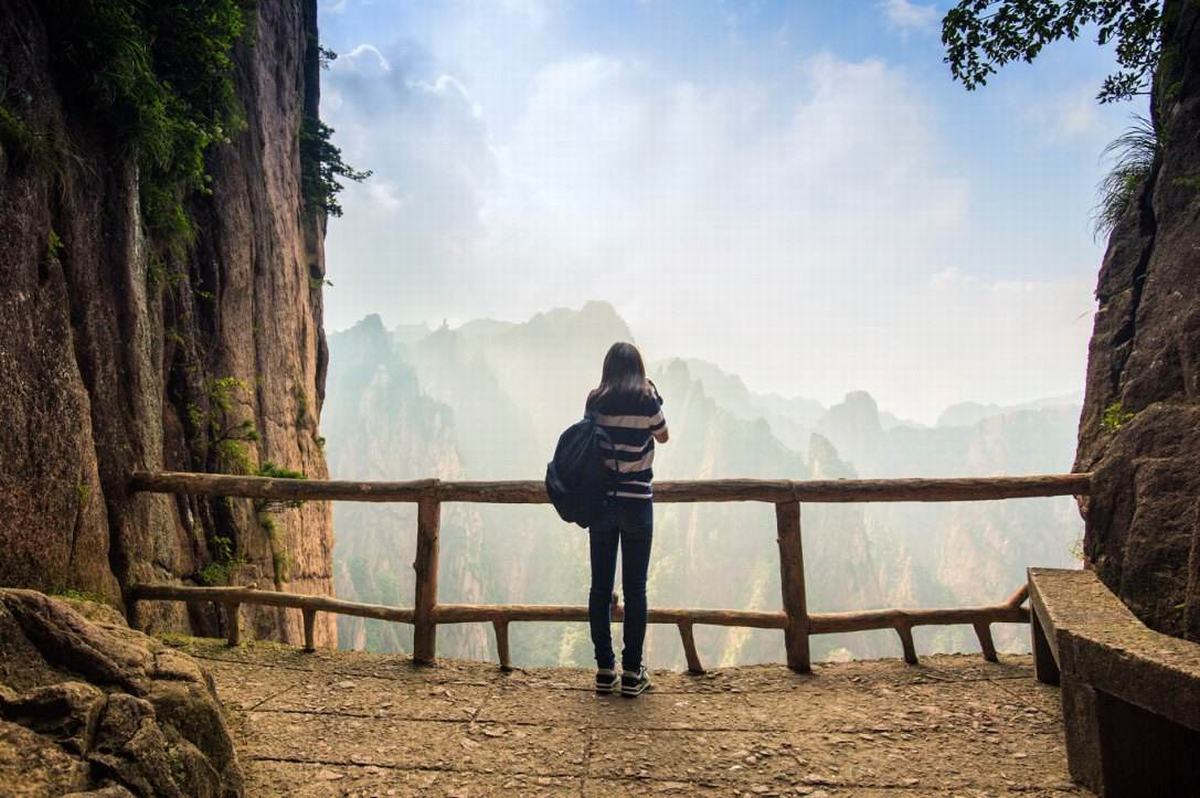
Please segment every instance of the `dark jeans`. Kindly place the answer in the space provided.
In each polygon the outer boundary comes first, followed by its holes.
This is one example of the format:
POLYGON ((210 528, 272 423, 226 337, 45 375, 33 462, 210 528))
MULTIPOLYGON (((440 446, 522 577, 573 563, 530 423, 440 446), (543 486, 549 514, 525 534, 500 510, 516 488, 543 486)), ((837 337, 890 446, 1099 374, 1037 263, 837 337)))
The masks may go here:
POLYGON ((623 628, 624 646, 622 654, 622 667, 628 671, 637 671, 641 666, 647 618, 646 582, 652 541, 653 513, 652 500, 618 499, 610 499, 610 506, 604 517, 590 528, 591 585, 589 595, 589 616, 591 633, 598 668, 614 668, 615 662, 611 633, 611 600, 614 586, 618 547, 621 551, 625 612, 623 628))

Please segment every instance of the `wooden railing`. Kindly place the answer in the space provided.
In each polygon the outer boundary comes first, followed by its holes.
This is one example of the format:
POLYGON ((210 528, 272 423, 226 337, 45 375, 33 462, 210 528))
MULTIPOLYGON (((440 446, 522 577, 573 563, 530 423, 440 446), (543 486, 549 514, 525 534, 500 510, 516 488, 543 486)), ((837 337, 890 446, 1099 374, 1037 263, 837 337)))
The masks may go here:
MULTIPOLYGON (((1088 494, 1090 473, 1015 477, 804 481, 738 479, 655 483, 655 502, 763 502, 775 504, 783 608, 781 612, 706 609, 652 608, 648 622, 677 625, 690 671, 703 672, 692 633, 695 624, 778 629, 784 630, 787 665, 798 672, 810 671, 810 635, 893 628, 899 636, 907 663, 918 662, 911 630, 920 625, 971 624, 988 661, 997 659, 990 624, 1029 622, 1029 611, 1021 606, 1028 595, 1024 585, 1001 604, 947 609, 891 609, 837 613, 807 612, 801 528, 801 502, 924 502, 971 501, 1088 494)), ((134 585, 129 594, 134 606, 139 600, 212 601, 225 606, 229 643, 239 642, 238 608, 243 603, 295 608, 303 613, 306 650, 314 648, 313 627, 317 611, 414 624, 413 661, 432 664, 436 651, 436 628, 439 624, 492 622, 501 668, 511 668, 507 631, 510 621, 586 621, 588 613, 585 606, 438 604, 440 508, 443 502, 538 504, 549 502, 541 482, 528 481, 482 482, 411 481, 407 482, 363 482, 308 480, 171 472, 137 472, 131 477, 130 491, 296 501, 321 500, 417 503, 418 511, 414 607, 400 608, 238 587, 196 587, 173 585, 134 585)), ((622 608, 614 606, 614 620, 622 620, 622 608)))

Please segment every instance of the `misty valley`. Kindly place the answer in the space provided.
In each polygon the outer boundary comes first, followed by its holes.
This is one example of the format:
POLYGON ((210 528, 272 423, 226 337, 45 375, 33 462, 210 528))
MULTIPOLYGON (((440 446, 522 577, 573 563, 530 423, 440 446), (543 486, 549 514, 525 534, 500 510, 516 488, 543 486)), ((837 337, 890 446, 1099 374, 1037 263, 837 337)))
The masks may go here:
MULTIPOLYGON (((556 309, 519 324, 479 319, 456 328, 416 325, 386 329, 377 315, 330 336, 330 370, 322 423, 331 475, 341 480, 540 479, 560 431, 581 416, 585 394, 598 380, 597 366, 610 343, 635 336, 610 304, 594 301, 577 310, 556 309)), ((808 399, 755 394, 735 375, 698 360, 664 359, 648 366, 663 396, 673 436, 654 464, 659 479, 767 478, 800 480, 875 477, 1014 475, 1070 471, 1074 450, 1079 398, 1052 398, 1013 407, 965 403, 948 408, 933 426, 918 425, 882 411, 868 394, 855 391, 830 408, 808 399)), ((943 504, 804 504, 802 513, 809 609, 818 613, 888 607, 966 606, 999 602, 1024 581, 1027 564, 1076 568, 1082 522, 1072 497, 943 504)), ((442 509, 440 597, 445 602, 585 604, 588 584, 587 533, 560 520, 550 506, 447 505, 442 509)), ((781 606, 774 512, 768 504, 657 504, 648 591, 650 605, 775 610, 781 606)), ((403 606, 412 605, 416 509, 413 505, 336 503, 334 572, 337 595, 348 600, 403 606)), ((510 630, 515 665, 588 665, 593 661, 588 629, 584 623, 517 623, 510 630)), ((784 636, 778 631, 698 626, 695 637, 703 661, 721 666, 782 661, 784 636)), ((343 616, 338 618, 338 646, 380 652, 412 651, 412 627, 343 616)), ((819 660, 897 656, 901 645, 891 631, 814 636, 813 657, 819 660)), ((495 658, 495 642, 486 623, 440 626, 438 652, 449 657, 495 658)), ((645 650, 649 667, 684 668, 684 655, 676 629, 651 625, 645 650)), ((921 627, 914 632, 921 651, 978 651, 971 628, 921 627)), ((1026 651, 1028 630, 1022 625, 996 625, 994 632, 1000 650, 1026 651)))

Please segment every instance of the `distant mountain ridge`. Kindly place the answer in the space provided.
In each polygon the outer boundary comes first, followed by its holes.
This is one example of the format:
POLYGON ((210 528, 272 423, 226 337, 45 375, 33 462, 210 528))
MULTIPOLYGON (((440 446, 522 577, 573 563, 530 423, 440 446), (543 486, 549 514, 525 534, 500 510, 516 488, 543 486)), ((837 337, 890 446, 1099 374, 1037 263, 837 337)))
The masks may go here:
MULTIPOLYGON (((477 320, 455 328, 385 330, 377 316, 331 336, 330 387, 323 417, 331 472, 342 478, 399 479, 429 476, 470 479, 539 478, 560 430, 579 417, 587 390, 596 384, 603 354, 614 340, 632 340, 630 328, 608 303, 592 302, 577 310, 555 309, 520 323, 477 320)), ((665 401, 673 438, 655 461, 659 479, 750 477, 791 479, 1065 471, 1070 462, 1076 410, 1053 401, 1014 408, 979 406, 950 417, 980 416, 973 425, 926 427, 889 418, 864 391, 828 408, 811 399, 755 394, 738 377, 702 360, 671 358, 648 365, 665 401)), ((972 604, 1001 599, 1019 581, 1027 564, 1067 565, 1081 523, 1070 499, 1051 499, 972 505, 806 505, 803 509, 810 609, 820 612, 874 607, 972 604)), ((443 515, 442 599, 447 601, 584 603, 587 588, 586 535, 562 524, 547 507, 448 506, 443 515)), ((780 605, 773 513, 764 505, 665 504, 658 506, 650 585, 652 605, 777 609, 780 605)), ((414 516, 409 507, 335 507, 337 588, 342 597, 407 605, 411 602, 414 516)), ((586 627, 573 624, 518 624, 513 627, 513 650, 518 662, 585 664, 591 659, 586 627)), ((732 664, 779 659, 783 652, 774 632, 702 628, 696 635, 705 661, 732 664)), ((339 628, 342 646, 402 651, 412 643, 407 630, 345 618, 339 628)), ((894 634, 872 633, 814 639, 816 656, 877 656, 895 653, 894 634)), ((439 632, 441 649, 449 655, 487 656, 494 645, 482 625, 466 625, 439 632)), ((683 666, 683 656, 673 629, 652 629, 647 651, 652 665, 683 666)), ((946 629, 920 638, 925 649, 971 650, 970 630, 946 629)), ((1016 629, 998 635, 1001 646, 1022 647, 1025 634, 1016 629)))

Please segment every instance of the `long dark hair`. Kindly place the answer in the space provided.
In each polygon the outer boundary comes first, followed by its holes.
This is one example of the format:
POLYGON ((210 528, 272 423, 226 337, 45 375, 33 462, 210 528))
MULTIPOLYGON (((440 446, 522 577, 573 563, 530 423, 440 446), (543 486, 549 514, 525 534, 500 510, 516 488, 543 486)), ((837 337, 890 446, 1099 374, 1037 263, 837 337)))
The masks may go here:
POLYGON ((610 347, 604 359, 600 384, 590 392, 586 404, 589 410, 599 405, 602 401, 615 399, 636 400, 649 395, 649 387, 641 354, 631 342, 617 342, 610 347))

